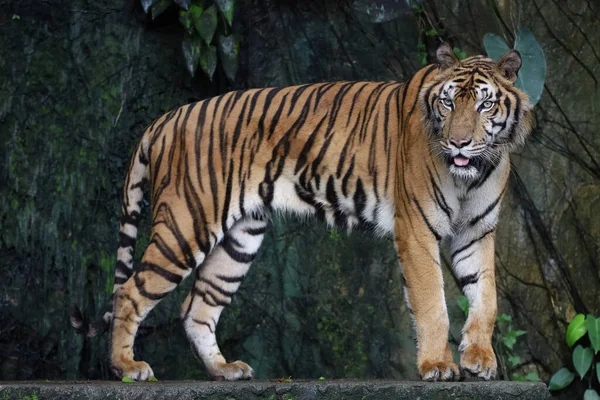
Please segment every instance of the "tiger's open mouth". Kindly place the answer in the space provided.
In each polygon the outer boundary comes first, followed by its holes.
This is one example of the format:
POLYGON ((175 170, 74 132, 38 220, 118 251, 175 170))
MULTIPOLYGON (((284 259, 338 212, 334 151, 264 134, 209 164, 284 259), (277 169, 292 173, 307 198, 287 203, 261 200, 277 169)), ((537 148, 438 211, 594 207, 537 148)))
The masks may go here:
POLYGON ((460 154, 452 158, 453 164, 458 167, 465 167, 469 165, 470 161, 470 159, 460 154))

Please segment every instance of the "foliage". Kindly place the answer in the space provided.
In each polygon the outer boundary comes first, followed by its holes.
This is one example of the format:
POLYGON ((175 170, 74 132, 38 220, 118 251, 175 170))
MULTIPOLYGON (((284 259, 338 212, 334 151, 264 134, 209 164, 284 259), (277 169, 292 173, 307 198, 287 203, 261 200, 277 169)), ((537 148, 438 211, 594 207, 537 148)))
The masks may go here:
POLYGON ((153 20, 174 5, 179 7, 179 21, 185 32, 182 42, 182 50, 187 70, 193 78, 198 67, 212 80, 219 64, 229 80, 234 81, 237 74, 240 36, 232 31, 232 27, 234 12, 235 0, 214 0, 211 5, 209 1, 199 0, 140 0, 146 13, 150 13, 153 20))
MULTIPOLYGON (((592 383, 595 377, 596 383, 600 383, 600 357, 598 353, 600 352, 600 318, 596 318, 591 315, 578 314, 570 323, 566 332, 566 342, 571 349, 578 342, 572 353, 572 360, 573 366, 580 378, 581 383, 586 377, 588 389, 584 392, 584 400, 598 399, 598 393, 592 387, 592 383), (590 346, 586 346, 589 341, 590 346), (594 364, 594 358, 596 361, 595 366, 594 364)), ((554 391, 563 389, 570 385, 575 379, 575 374, 571 372, 568 368, 563 367, 554 374, 550 380, 549 385, 549 389, 554 391)))
MULTIPOLYGON (((514 329, 512 323, 512 317, 507 314, 502 314, 496 318, 494 335, 496 343, 500 343, 504 346, 496 346, 496 353, 498 357, 504 357, 512 369, 517 368, 521 362, 521 357, 514 354, 514 348, 518 337, 526 334, 526 330, 514 329)), ((539 381, 540 379, 537 372, 533 371, 524 376, 517 372, 513 372, 512 379, 516 381, 539 381)), ((465 296, 458 296, 457 303, 465 315, 465 318, 468 318, 469 308, 468 298, 465 296)), ((509 375, 505 374, 507 379, 509 375)))
MULTIPOLYGON (((546 75, 546 61, 544 53, 540 45, 531 31, 526 28, 520 28, 517 32, 514 47, 520 54, 522 59, 522 65, 519 71, 517 79, 515 83, 516 87, 524 91, 529 97, 532 105, 537 104, 543 91, 546 75)), ((496 61, 510 48, 503 39, 493 33, 489 33, 484 36, 484 46, 489 57, 496 61)))

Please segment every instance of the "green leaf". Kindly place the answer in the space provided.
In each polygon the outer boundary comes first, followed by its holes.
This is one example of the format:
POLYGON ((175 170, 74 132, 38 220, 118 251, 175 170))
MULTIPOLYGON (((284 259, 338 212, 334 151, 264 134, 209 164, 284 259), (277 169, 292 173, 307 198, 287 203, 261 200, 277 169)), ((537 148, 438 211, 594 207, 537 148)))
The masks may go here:
POLYGON ((571 384, 575 377, 573 373, 566 368, 562 368, 554 374, 551 379, 549 383, 549 390, 559 390, 564 388, 571 384))
POLYGON ((529 372, 525 377, 526 382, 527 381, 531 381, 536 382, 541 380, 537 372, 535 371, 531 371, 533 372, 529 372))
POLYGON ((596 376, 599 383, 600 381, 600 362, 596 363, 596 376))
POLYGON ((453 50, 454 53, 459 60, 462 60, 466 58, 467 56, 466 52, 460 50, 460 48, 456 47, 454 47, 453 50))
POLYGON ((509 355, 508 358, 509 363, 514 367, 518 365, 520 362, 520 357, 518 356, 509 355))
POLYGON ((212 80, 216 69, 217 63, 217 51, 216 47, 211 45, 209 46, 204 45, 206 46, 202 46, 199 62, 200 63, 200 67, 204 73, 208 76, 210 80, 212 80))
POLYGON ((516 342, 516 336, 514 332, 511 331, 502 337, 502 340, 505 346, 510 349, 512 350, 514 345, 516 342))
POLYGON ((543 92, 547 66, 543 50, 533 34, 528 28, 520 28, 517 33, 517 37, 515 43, 515 49, 520 53, 522 60, 522 65, 519 71, 515 86, 525 92, 529 96, 531 105, 537 104, 543 92))
POLYGON ((157 1, 155 0, 141 0, 141 3, 143 8, 146 14, 148 11, 152 5, 157 1))
POLYGON ((221 65, 227 77, 230 81, 234 81, 237 73, 238 65, 238 57, 240 40, 238 35, 234 34, 228 36, 218 35, 218 53, 221 65))
POLYGON ((148 377, 146 381, 149 382, 156 382, 160 381, 154 376, 151 376, 149 377, 148 377))
POLYGON ((600 400, 600 397, 596 391, 592 389, 587 389, 584 393, 584 395, 583 400, 600 400))
POLYGON ((517 337, 520 336, 525 335, 527 332, 523 330, 517 330, 516 332, 515 330, 515 334, 517 337))
POLYGON ((434 37, 438 36, 438 32, 434 29, 430 29, 425 32, 426 36, 433 37, 434 37))
POLYGON ((191 15, 190 17, 190 12, 181 10, 179 14, 179 20, 182 26, 183 26, 187 33, 191 33, 192 26, 191 15))
POLYGON ((326 378, 322 376, 317 379, 320 381, 325 381, 326 379, 326 378))
POLYGON ((494 61, 497 62, 504 53, 509 50, 509 47, 503 39, 497 35, 492 33, 487 33, 484 37, 483 41, 484 43, 484 47, 488 56, 494 61))
POLYGON ((135 381, 135 380, 127 376, 122 378, 122 382, 127 383, 134 383, 135 381))
POLYGON ((588 315, 586 319, 586 326, 589 338, 593 348, 596 355, 600 350, 600 317, 595 319, 592 315, 588 315))
POLYGON ((172 2, 171 0, 158 0, 154 2, 154 3, 151 7, 151 15, 153 20, 168 9, 171 6, 172 2))
POLYGON ((573 347, 574 344, 582 337, 587 333, 587 329, 585 321, 585 316, 582 314, 578 314, 570 323, 567 329, 566 336, 566 341, 569 347, 573 347))
POLYGON ((214 36, 217 26, 217 11, 216 6, 212 5, 203 12, 198 20, 194 24, 196 30, 207 45, 210 44, 214 36))
POLYGON ((216 3, 219 10, 227 22, 230 27, 232 26, 233 15, 234 11, 234 0, 215 0, 215 4, 216 3))
POLYGON ((464 313, 467 318, 469 310, 469 305, 468 298, 465 296, 460 296, 457 298, 457 302, 460 308, 464 313))
POLYGON ((184 9, 185 10, 189 10, 189 8, 191 4, 191 0, 173 0, 176 4, 180 6, 180 8, 184 9))
POLYGON ((192 77, 194 76, 199 60, 201 49, 201 40, 197 36, 193 35, 186 35, 182 43, 182 48, 186 66, 192 77))
POLYGON ((497 322, 501 323, 510 322, 512 321, 512 317, 510 315, 504 314, 499 315, 501 316, 497 316, 497 322))
POLYGON ((525 377, 524 377, 518 373, 514 372, 516 373, 513 373, 513 380, 518 382, 525 381, 525 377))
POLYGON ((195 4, 190 7, 189 12, 190 17, 192 25, 194 25, 199 22, 201 16, 204 9, 200 6, 195 4))
POLYGON ((591 366, 593 357, 593 353, 592 349, 578 345, 573 352, 573 364, 581 379, 585 376, 591 366))

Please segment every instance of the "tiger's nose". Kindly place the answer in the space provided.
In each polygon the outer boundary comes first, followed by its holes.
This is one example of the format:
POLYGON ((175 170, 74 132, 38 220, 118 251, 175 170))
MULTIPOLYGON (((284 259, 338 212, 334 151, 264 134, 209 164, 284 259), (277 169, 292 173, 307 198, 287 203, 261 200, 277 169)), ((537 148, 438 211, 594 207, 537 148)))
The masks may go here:
POLYGON ((450 143, 459 149, 468 145, 472 142, 472 139, 461 139, 457 140, 452 138, 448 140, 450 141, 450 143))

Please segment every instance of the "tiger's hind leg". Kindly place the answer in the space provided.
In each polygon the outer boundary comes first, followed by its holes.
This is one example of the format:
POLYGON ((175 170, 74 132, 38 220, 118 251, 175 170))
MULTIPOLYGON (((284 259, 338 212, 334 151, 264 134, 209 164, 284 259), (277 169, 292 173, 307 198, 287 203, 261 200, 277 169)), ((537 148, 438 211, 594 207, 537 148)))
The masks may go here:
POLYGON ((127 281, 114 292, 113 318, 111 327, 110 348, 110 364, 111 372, 119 378, 127 377, 140 381, 144 381, 155 375, 151 368, 145 361, 134 361, 133 347, 136 334, 141 323, 158 302, 176 288, 192 271, 195 265, 203 260, 204 254, 199 252, 194 256, 181 230, 186 227, 176 225, 171 218, 167 218, 154 226, 160 226, 153 232, 151 241, 143 256, 139 267, 127 281))
POLYGON ((216 327, 221 313, 225 306, 230 304, 233 295, 237 291, 253 260, 262 242, 267 223, 267 221, 247 217, 239 221, 227 232, 223 241, 214 249, 201 266, 197 268, 196 280, 190 293, 183 304, 181 317, 192 348, 196 356, 202 360, 211 378, 217 380, 232 380, 249 379, 253 377, 254 373, 253 369, 242 361, 228 363, 220 352, 215 335, 216 327))

